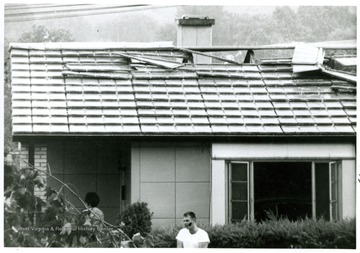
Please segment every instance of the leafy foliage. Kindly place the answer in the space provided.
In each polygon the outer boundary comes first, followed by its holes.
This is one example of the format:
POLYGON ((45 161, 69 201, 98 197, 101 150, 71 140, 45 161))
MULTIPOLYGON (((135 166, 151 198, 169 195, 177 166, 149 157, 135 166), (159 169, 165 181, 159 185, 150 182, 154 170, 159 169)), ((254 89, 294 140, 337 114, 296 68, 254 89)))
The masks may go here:
POLYGON ((69 42, 73 41, 72 35, 71 34, 68 30, 60 29, 56 29, 50 30, 44 26, 38 25, 40 26, 34 25, 33 25, 31 31, 22 34, 19 40, 19 42, 69 42))
POLYGON ((44 182, 45 178, 41 171, 31 166, 27 168, 19 169, 12 164, 5 165, 4 182, 5 191, 4 214, 4 230, 5 234, 4 243, 5 247, 120 247, 123 239, 129 239, 120 228, 103 221, 101 228, 97 225, 99 221, 94 219, 89 219, 88 212, 81 212, 68 201, 62 191, 65 187, 70 191, 72 190, 66 185, 56 178, 50 175, 54 179, 62 183, 62 187, 58 192, 49 187, 45 188, 45 197, 38 196, 34 191, 34 187, 45 187, 44 182))
MULTIPOLYGON (((356 223, 354 219, 335 222, 331 222, 323 220, 317 220, 307 219, 296 221, 290 221, 287 219, 273 219, 259 223, 248 221, 244 221, 233 224, 209 226, 211 225, 200 226, 208 232, 210 240, 209 248, 328 248, 355 249, 356 245, 356 223)), ((157 228, 152 231, 149 236, 153 241, 154 247, 176 247, 176 236, 181 227, 175 226, 163 228, 157 228)))
POLYGON ((146 202, 137 202, 128 206, 126 210, 119 215, 118 220, 118 225, 120 225, 123 231, 130 237, 131 237, 139 231, 141 235, 145 236, 150 233, 152 224, 151 219, 153 213, 151 213, 146 202))

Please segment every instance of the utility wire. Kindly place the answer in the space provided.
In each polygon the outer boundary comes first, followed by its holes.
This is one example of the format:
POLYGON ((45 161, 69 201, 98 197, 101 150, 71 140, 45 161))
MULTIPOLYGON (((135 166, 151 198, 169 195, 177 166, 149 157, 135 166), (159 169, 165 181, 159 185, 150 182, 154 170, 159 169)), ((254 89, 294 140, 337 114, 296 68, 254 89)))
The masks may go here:
POLYGON ((56 8, 51 8, 54 10, 44 11, 31 11, 26 12, 10 13, 5 11, 5 23, 27 21, 32 20, 53 19, 74 17, 96 15, 111 14, 118 13, 133 12, 137 11, 176 7, 176 5, 162 6, 135 5, 128 6, 120 5, 103 5, 104 7, 101 7, 102 5, 90 5, 93 8, 89 8, 88 5, 84 5, 83 8, 74 9, 68 8, 69 9, 64 8, 61 10, 56 10, 56 8))

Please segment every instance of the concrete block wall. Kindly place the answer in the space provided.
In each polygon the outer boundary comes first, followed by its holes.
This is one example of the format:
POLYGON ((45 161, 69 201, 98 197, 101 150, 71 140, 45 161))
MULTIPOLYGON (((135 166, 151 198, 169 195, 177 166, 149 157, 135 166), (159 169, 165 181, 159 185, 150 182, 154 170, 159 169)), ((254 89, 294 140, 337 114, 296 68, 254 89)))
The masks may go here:
POLYGON ((38 144, 34 146, 34 166, 35 168, 44 172, 39 174, 42 178, 44 183, 44 187, 35 187, 34 192, 36 196, 43 198, 41 199, 45 200, 46 186, 46 181, 47 175, 46 177, 47 167, 47 146, 42 144, 38 144))
POLYGON ((20 168, 24 168, 28 166, 29 158, 29 146, 25 144, 23 144, 21 145, 20 154, 20 168))

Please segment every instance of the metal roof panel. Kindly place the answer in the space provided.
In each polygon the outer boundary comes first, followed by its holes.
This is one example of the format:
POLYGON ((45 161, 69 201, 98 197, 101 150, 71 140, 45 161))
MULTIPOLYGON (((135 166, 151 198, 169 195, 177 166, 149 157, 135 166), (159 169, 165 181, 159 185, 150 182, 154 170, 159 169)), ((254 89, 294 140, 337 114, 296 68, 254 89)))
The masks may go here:
MULTIPOLYGON (((292 74, 291 65, 280 61, 269 66, 224 64, 188 65, 172 70, 160 68, 159 65, 169 67, 168 60, 173 61, 175 56, 166 57, 179 52, 170 50, 159 53, 151 50, 142 55, 138 52, 128 52, 133 61, 129 66, 129 60, 115 53, 124 53, 118 49, 110 53, 99 48, 86 50, 63 48, 68 43, 63 43, 57 48, 36 50, 31 47, 13 48, 11 52, 13 125, 17 129, 24 124, 34 121, 36 128, 28 127, 22 133, 50 133, 95 134, 117 133, 121 134, 162 133, 179 134, 200 134, 204 135, 221 134, 227 135, 246 134, 253 136, 265 134, 324 134, 351 134, 356 120, 356 93, 350 93, 357 85, 319 72, 315 75, 301 74, 292 74), (333 89, 335 85, 352 88, 348 91, 333 89), (136 58, 147 63, 135 62, 136 58), (122 72, 123 79, 117 79, 122 72)), ((178 59, 183 59, 185 53, 181 53, 178 59)))

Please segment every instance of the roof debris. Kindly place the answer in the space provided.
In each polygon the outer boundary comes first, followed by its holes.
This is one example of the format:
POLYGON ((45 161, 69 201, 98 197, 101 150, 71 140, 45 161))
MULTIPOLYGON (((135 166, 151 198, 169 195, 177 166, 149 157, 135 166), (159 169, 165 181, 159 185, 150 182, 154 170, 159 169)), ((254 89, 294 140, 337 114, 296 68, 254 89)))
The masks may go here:
POLYGON ((105 44, 95 46, 84 43, 77 44, 78 48, 73 44, 12 44, 11 50, 12 110, 13 136, 62 135, 173 135, 234 136, 287 135, 356 135, 356 76, 350 74, 329 69, 324 60, 322 50, 306 47, 296 48, 293 59, 268 59, 255 63, 240 63, 227 59, 217 59, 228 63, 195 64, 188 61, 195 52, 191 49, 170 49, 164 45, 158 48, 148 48, 144 46, 139 50, 105 44))

